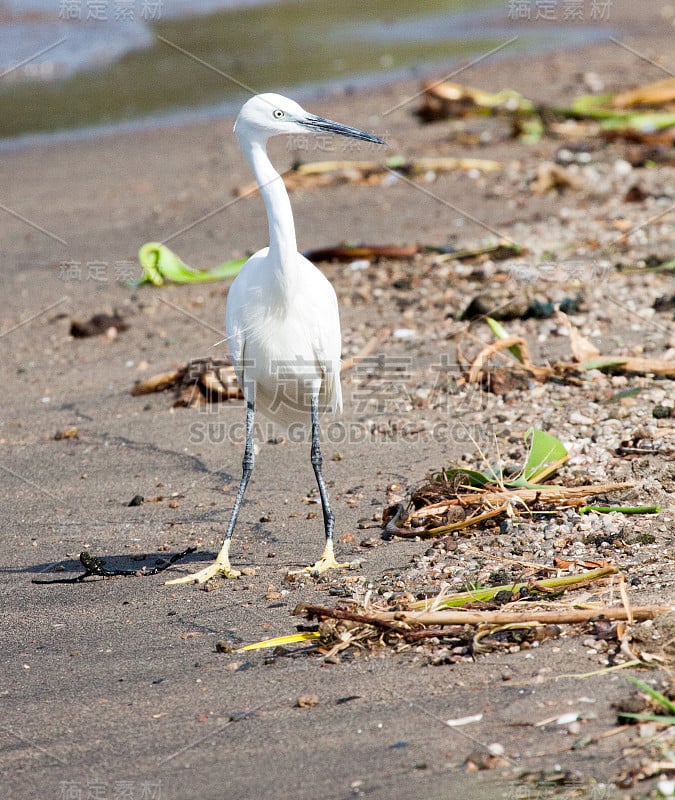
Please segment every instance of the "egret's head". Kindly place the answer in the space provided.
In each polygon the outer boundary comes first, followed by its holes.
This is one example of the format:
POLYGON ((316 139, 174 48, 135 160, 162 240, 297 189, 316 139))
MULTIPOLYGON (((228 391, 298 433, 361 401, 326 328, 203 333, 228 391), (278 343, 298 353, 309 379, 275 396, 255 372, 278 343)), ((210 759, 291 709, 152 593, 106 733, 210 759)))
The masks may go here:
POLYGON ((328 120, 308 113, 297 103, 276 93, 265 93, 254 96, 244 104, 235 123, 234 131, 240 143, 255 140, 264 141, 271 136, 283 134, 303 134, 315 132, 333 133, 379 144, 386 144, 381 139, 358 129, 328 120))

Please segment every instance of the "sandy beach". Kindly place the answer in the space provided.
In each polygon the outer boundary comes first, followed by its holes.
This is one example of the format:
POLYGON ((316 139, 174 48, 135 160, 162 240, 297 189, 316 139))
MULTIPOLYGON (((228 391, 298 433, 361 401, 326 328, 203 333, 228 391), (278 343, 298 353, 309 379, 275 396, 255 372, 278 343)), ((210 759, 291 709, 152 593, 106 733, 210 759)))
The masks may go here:
MULTIPOLYGON (((162 239, 191 266, 210 267, 267 245, 267 226, 260 198, 235 193, 253 179, 231 133, 233 119, 1 151, 0 274, 4 399, 0 413, 0 480, 6 500, 3 523, 0 773, 6 798, 177 800, 187 798, 632 798, 647 797, 667 770, 638 780, 640 765, 655 757, 633 727, 618 732, 615 702, 632 694, 623 670, 605 673, 609 645, 593 646, 590 629, 573 628, 536 646, 435 662, 431 648, 352 650, 332 664, 296 645, 285 652, 217 652, 217 642, 240 645, 294 632, 301 619, 290 614, 299 602, 333 605, 339 598, 429 588, 423 559, 433 542, 379 536, 383 510, 439 469, 463 457, 480 466, 474 443, 511 461, 523 456, 522 436, 533 424, 557 435, 573 454, 565 478, 633 482, 635 489, 615 501, 662 506, 661 514, 521 521, 500 541, 499 529, 468 531, 442 559, 454 588, 502 569, 527 576, 523 563, 570 557, 616 563, 625 572, 632 605, 674 604, 673 418, 654 418, 654 407, 672 405, 673 381, 649 374, 635 377, 600 374, 578 385, 532 383, 464 406, 451 395, 435 406, 425 402, 443 354, 454 364, 462 313, 476 295, 492 292, 583 298, 575 322, 601 352, 675 359, 674 311, 655 311, 658 299, 673 296, 672 271, 637 275, 617 267, 673 258, 675 165, 637 163, 629 141, 589 148, 591 163, 569 168, 574 181, 559 190, 533 191, 540 164, 555 161, 562 141, 548 136, 531 145, 513 139, 499 121, 441 122, 423 126, 414 115, 421 84, 412 82, 324 97, 310 111, 371 131, 390 142, 389 151, 274 140, 269 153, 280 172, 301 160, 435 156, 481 157, 504 165, 496 173, 453 172, 374 184, 297 189, 290 194, 302 251, 345 243, 478 247, 503 235, 529 249, 512 261, 437 262, 432 254, 371 264, 320 263, 340 298, 345 358, 357 354, 378 332, 389 331, 376 351, 392 369, 383 408, 372 407, 372 375, 366 365, 344 374, 345 424, 324 445, 327 481, 336 510, 338 557, 363 563, 326 580, 285 581, 286 573, 319 557, 323 533, 307 446, 286 440, 263 441, 231 550, 232 562, 250 574, 208 590, 163 585, 167 574, 38 586, 30 581, 75 573, 80 551, 140 565, 193 545, 198 550, 169 572, 197 569, 217 552, 241 472, 243 405, 240 400, 205 409, 174 408, 171 393, 131 397, 133 383, 203 356, 221 355, 228 283, 130 288, 140 244, 162 239), (72 338, 70 322, 117 311, 129 327, 115 335, 72 338), (649 454, 627 459, 616 455, 622 441, 658 442, 649 454), (484 770, 466 769, 482 753, 502 754, 484 770), (475 724, 450 728, 446 720, 482 714, 475 724), (542 271, 552 255, 573 272, 542 271), (631 387, 640 391, 615 405, 608 400, 631 387), (318 697, 313 707, 298 707, 299 697, 318 697), (555 721, 574 712, 576 728, 555 721), (626 199, 633 186, 641 187, 640 201, 626 199), (54 435, 75 428, 72 439, 54 435)), ((512 88, 536 102, 562 106, 594 86, 613 92, 672 76, 675 5, 611 3, 611 37, 591 46, 517 58, 484 59, 452 79, 490 91, 512 88)), ((527 340, 537 363, 551 362, 570 349, 558 320, 530 318, 503 323, 527 340)), ((671 664, 663 653, 655 671, 629 671, 663 689, 671 664)), ((638 626, 642 644, 634 652, 658 650, 652 626, 638 626)), ((526 36, 528 20, 520 20, 513 32, 526 36)))

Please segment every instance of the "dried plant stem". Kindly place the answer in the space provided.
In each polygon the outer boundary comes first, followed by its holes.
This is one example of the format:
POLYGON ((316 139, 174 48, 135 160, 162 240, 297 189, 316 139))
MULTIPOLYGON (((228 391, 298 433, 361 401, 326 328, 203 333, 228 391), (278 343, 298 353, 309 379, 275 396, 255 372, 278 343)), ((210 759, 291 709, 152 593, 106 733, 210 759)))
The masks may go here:
POLYGON ((433 605, 437 608, 459 607, 471 602, 488 602, 501 592, 507 591, 515 594, 522 589, 527 589, 532 592, 538 590, 543 593, 570 588, 578 588, 589 583, 618 573, 618 567, 609 565, 574 575, 566 575, 534 581, 517 583, 479 589, 448 595, 439 601, 435 599, 417 601, 410 604, 410 608, 416 610, 427 610, 433 605))
POLYGON ((454 506, 466 506, 482 503, 488 506, 501 506, 506 502, 510 502, 517 497, 519 501, 528 505, 540 501, 544 502, 559 503, 568 500, 581 500, 585 498, 607 493, 628 490, 635 486, 631 483, 615 483, 572 487, 554 486, 543 486, 537 489, 520 488, 491 491, 477 491, 464 493, 452 499, 430 505, 417 510, 411 514, 411 521, 419 521, 430 516, 441 515, 454 506))
MULTIPOLYGON (((309 618, 331 618, 353 621, 402 633, 407 631, 408 627, 417 628, 425 626, 497 625, 520 623, 543 624, 576 624, 600 619, 609 620, 628 620, 628 611, 623 607, 598 606, 591 608, 575 608, 523 611, 495 611, 449 610, 418 612, 383 612, 371 614, 340 609, 309 605, 297 606, 294 613, 305 615, 309 618)), ((632 608, 632 615, 635 622, 652 619, 671 610, 670 606, 646 606, 632 608)))

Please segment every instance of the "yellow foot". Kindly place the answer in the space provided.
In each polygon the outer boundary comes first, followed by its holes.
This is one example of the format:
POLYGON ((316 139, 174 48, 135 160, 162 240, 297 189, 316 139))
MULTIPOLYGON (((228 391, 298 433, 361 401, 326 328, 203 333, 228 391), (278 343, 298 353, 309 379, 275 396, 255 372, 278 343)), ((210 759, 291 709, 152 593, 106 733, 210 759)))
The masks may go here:
POLYGON ((228 538, 224 543, 222 548, 216 559, 212 564, 196 573, 189 574, 182 577, 173 579, 165 582, 165 585, 174 585, 195 583, 198 584, 203 584, 218 575, 222 575, 226 578, 236 578, 240 577, 241 573, 231 567, 229 559, 229 551, 230 541, 228 538))
POLYGON ((325 553, 316 563, 305 568, 303 571, 315 577, 317 577, 331 569, 345 569, 350 568, 351 564, 349 562, 341 563, 337 562, 332 552, 327 556, 325 553))
POLYGON ((328 539, 324 550, 320 559, 314 564, 305 568, 302 572, 316 577, 326 572, 331 569, 343 569, 352 566, 348 563, 338 563, 335 558, 332 539, 328 539))

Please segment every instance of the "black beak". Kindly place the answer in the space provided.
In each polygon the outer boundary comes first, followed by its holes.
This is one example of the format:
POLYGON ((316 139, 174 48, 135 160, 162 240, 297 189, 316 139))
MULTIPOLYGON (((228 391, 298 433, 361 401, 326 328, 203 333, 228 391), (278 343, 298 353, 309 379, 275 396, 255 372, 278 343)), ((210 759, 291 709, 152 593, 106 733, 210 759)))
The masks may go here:
POLYGON ((314 131, 318 131, 345 136, 381 145, 386 145, 386 142, 375 136, 356 128, 339 123, 313 115, 308 115, 307 117, 297 121, 302 125, 314 131))

